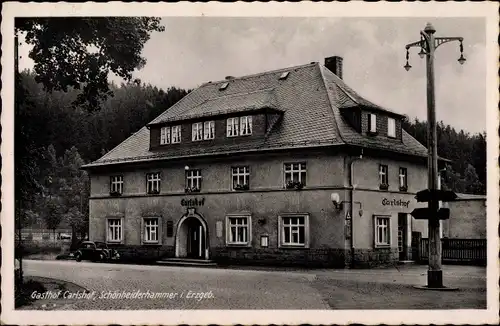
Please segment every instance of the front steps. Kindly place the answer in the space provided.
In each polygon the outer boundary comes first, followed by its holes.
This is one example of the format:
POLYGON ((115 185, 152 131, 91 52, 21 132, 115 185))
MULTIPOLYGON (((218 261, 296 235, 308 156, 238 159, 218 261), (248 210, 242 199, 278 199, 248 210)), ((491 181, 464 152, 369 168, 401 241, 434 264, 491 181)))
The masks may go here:
POLYGON ((217 265, 214 261, 210 260, 197 259, 181 258, 164 258, 155 262, 160 265, 176 266, 197 267, 216 267, 217 265))

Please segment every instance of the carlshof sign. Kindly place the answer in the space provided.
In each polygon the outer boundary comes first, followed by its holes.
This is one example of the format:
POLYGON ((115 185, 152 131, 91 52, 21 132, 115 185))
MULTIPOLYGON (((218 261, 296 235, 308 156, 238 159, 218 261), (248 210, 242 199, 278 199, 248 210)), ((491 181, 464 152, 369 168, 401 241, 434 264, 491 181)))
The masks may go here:
POLYGON ((399 199, 400 200, 394 199, 392 199, 390 200, 386 198, 383 198, 382 201, 382 205, 385 206, 397 206, 408 207, 410 202, 409 200, 407 201, 399 199))
POLYGON ((182 199, 181 202, 181 206, 187 206, 192 207, 199 206, 203 206, 205 201, 205 198, 197 199, 199 198, 194 198, 190 199, 182 199))

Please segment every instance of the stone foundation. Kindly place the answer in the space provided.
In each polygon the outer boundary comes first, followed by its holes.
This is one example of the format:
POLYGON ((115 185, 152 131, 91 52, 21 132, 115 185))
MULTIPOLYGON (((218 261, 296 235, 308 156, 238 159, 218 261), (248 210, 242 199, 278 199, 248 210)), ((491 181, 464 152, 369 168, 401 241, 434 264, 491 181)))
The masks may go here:
POLYGON ((163 257, 175 257, 175 251, 173 246, 152 245, 136 246, 132 245, 108 244, 108 247, 116 250, 120 254, 121 260, 126 261, 154 261, 159 259, 163 257))
MULTIPOLYGON (((252 265, 285 266, 319 267, 330 268, 369 268, 387 265, 393 265, 397 263, 399 255, 397 248, 361 249, 355 249, 353 258, 350 250, 325 248, 319 249, 282 249, 260 248, 215 247, 210 250, 210 259, 221 265, 252 265), (354 257, 354 264, 350 264, 354 257)), ((175 257, 175 250, 174 246, 154 246, 108 245, 109 247, 117 250, 124 261, 153 261, 164 258, 171 258, 175 257)))
POLYGON ((219 247, 212 250, 211 255, 213 260, 222 265, 237 264, 254 265, 287 266, 322 267, 330 267, 345 268, 345 249, 261 249, 243 248, 219 247))
POLYGON ((354 260, 351 268, 369 268, 388 265, 394 265, 398 263, 399 257, 398 248, 376 248, 374 249, 354 249, 354 260))

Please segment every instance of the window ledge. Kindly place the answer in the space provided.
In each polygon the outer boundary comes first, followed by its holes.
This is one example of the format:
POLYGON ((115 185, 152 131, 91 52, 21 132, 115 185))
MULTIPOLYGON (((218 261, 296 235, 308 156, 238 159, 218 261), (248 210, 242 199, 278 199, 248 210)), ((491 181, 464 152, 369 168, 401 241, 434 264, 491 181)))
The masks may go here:
POLYGON ((281 244, 279 245, 279 249, 309 249, 309 246, 303 245, 281 244))
POLYGON ((379 245, 375 245, 374 248, 377 249, 390 249, 391 247, 391 245, 389 244, 377 244, 379 245))
POLYGON ((147 246, 161 246, 161 243, 157 242, 159 241, 155 242, 144 242, 143 240, 142 245, 147 246))
POLYGON ((123 241, 122 240, 118 241, 108 241, 110 240, 106 241, 106 244, 114 244, 112 245, 119 244, 123 244, 123 241))
POLYGON ((249 243, 226 243, 226 247, 241 248, 250 248, 251 246, 251 244, 249 243))

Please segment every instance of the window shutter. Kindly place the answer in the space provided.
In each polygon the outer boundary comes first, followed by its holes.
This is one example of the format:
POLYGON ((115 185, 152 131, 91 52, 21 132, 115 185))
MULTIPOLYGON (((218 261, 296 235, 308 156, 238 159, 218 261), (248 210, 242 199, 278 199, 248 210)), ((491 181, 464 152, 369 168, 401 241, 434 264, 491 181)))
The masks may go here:
POLYGON ((163 218, 164 217, 160 216, 158 218, 158 244, 162 245, 163 235, 163 218))
POLYGON ((145 234, 144 229, 145 225, 144 224, 144 217, 141 217, 140 228, 140 243, 143 244, 145 239, 144 238, 144 232, 145 234))
POLYGON ((168 222, 167 220, 167 224, 166 228, 167 226, 166 235, 168 237, 173 237, 174 230, 173 225, 173 221, 169 220, 168 222))
POLYGON ((105 226, 104 228, 105 232, 105 241, 108 242, 109 240, 109 232, 108 227, 109 229, 108 222, 109 224, 108 219, 109 218, 105 218, 104 220, 105 226))

